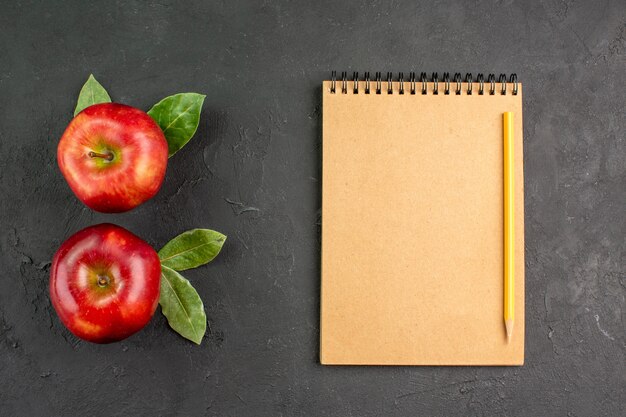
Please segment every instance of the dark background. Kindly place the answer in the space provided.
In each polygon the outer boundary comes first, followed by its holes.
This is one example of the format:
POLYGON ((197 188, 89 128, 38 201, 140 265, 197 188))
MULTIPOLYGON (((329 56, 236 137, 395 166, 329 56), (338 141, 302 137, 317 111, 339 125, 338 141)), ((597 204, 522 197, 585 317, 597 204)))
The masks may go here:
POLYGON ((417 4, 413 1, 179 2, 164 0, 160 2, 4 2, 0 16, 0 414, 4 416, 457 416, 480 415, 539 416, 624 416, 626 399, 625 282, 626 122, 626 1, 444 1, 417 4), (318 364, 320 220, 321 80, 329 78, 331 70, 502 73, 516 72, 524 85, 526 249, 526 364, 522 367, 323 367, 318 364), (121 343, 99 346, 78 340, 61 325, 48 298, 49 261, 61 242, 81 228, 104 221, 118 223, 159 247, 181 231, 196 227, 214 228, 230 236, 221 255, 210 265, 185 273, 203 298, 211 330, 199 347, 171 332, 159 310, 146 329, 121 343), (56 166, 56 145, 72 115, 79 89, 92 71, 114 100, 146 109, 166 95, 188 90, 208 94, 197 136, 170 161, 165 182, 157 197, 130 213, 109 216, 92 212, 75 199, 56 166))

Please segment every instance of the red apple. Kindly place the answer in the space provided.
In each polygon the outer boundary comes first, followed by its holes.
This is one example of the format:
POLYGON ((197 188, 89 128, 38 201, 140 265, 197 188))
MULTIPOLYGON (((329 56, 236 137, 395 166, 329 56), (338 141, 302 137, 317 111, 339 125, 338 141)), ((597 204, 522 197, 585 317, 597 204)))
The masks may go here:
POLYGON ((114 103, 103 103, 87 107, 72 120, 64 132, 57 149, 57 158, 60 169, 76 196, 89 207, 99 212, 124 212, 136 207, 154 196, 158 191, 164 178, 168 157, 168 146, 163 132, 153 119, 143 111, 126 105, 114 103))
POLYGON ((91 342, 106 343, 122 340, 143 328, 150 320, 154 313, 159 300, 161 267, 158 255, 150 245, 124 228, 110 224, 99 224, 79 231, 64 242, 54 256, 51 267, 50 286, 51 301, 59 317, 65 326, 78 337, 91 342))

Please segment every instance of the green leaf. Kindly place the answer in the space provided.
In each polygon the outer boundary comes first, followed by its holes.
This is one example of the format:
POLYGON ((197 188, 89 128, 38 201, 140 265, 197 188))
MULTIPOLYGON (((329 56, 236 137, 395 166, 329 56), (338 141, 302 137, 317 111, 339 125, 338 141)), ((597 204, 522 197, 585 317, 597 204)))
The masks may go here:
POLYGON ((205 333, 206 329, 206 316, 202 300, 189 281, 177 272, 165 266, 162 266, 161 281, 161 290, 159 302, 161 306, 162 312, 166 317, 171 328, 181 335, 197 344, 200 344, 205 333))
POLYGON ((227 237, 219 232, 207 229, 194 229, 183 233, 173 239, 164 246, 158 253, 162 265, 175 270, 181 271, 197 267, 213 260, 219 253, 227 237))
POLYGON ((183 147, 192 137, 195 133, 199 124, 200 114, 203 103, 206 96, 195 93, 179 93, 165 98, 153 106, 148 113, 162 129, 168 143, 169 153, 170 157, 183 147))
POLYGON ((74 113, 74 117, 84 109, 95 104, 111 102, 111 99, 107 92, 97 80, 96 80, 91 73, 88 79, 83 86, 80 92, 74 113))

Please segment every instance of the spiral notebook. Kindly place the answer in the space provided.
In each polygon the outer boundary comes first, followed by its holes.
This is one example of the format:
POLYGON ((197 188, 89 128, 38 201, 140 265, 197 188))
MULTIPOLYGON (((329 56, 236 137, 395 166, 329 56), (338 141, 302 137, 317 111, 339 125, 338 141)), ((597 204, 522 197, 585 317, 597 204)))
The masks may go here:
POLYGON ((405 80, 403 75, 352 77, 346 75, 323 82, 323 157, 320 360, 323 365, 523 365, 524 358, 524 241, 522 87, 516 77, 494 76, 448 75, 416 78, 412 72, 405 80), (503 319, 503 140, 502 113, 515 113, 515 326, 511 341, 507 343, 503 319))

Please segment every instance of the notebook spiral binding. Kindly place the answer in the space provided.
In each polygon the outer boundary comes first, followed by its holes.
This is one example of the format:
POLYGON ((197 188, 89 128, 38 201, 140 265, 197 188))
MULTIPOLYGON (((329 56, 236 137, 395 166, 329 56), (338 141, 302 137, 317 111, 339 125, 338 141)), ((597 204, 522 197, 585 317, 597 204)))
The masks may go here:
MULTIPOLYGON (((451 92, 451 83, 455 83, 454 94, 459 95, 463 94, 463 88, 462 83, 466 84, 465 92, 468 96, 473 94, 473 85, 474 81, 471 73, 467 73, 463 82, 461 73, 455 73, 451 82, 450 73, 445 72, 442 79, 443 87, 443 94, 448 96, 451 92)), ((413 95, 417 94, 417 83, 421 84, 420 91, 422 95, 428 94, 428 74, 422 71, 419 77, 419 81, 416 81, 416 73, 410 71, 408 81, 409 86, 408 90, 409 94, 413 95)), ((488 74, 487 79, 488 89, 487 91, 489 95, 495 95, 497 91, 495 76, 494 74, 488 74)), ((381 72, 376 72, 374 78, 374 94, 382 94, 382 76, 381 72)), ((430 78, 430 82, 433 83, 432 95, 438 95, 440 90, 438 72, 433 72, 430 78)), ((503 95, 507 95, 507 79, 506 74, 500 74, 497 83, 500 84, 499 94, 503 95)), ((483 73, 478 73, 475 82, 479 83, 478 91, 478 95, 485 95, 485 82, 483 73)), ((347 94, 348 90, 348 77, 347 72, 342 72, 340 81, 342 94, 347 94)), ((514 96, 518 94, 518 84, 517 75, 514 73, 510 75, 508 83, 514 84, 511 92, 514 96)), ((363 80, 365 84, 364 94, 370 94, 371 90, 370 72, 365 72, 363 80)), ((387 72, 386 83, 387 81, 387 94, 393 94, 393 72, 387 72)), ((352 94, 359 94, 359 79, 358 72, 353 72, 353 87, 352 94)), ((332 70, 331 81, 331 88, 330 92, 334 94, 337 92, 337 72, 332 70)), ((404 81, 404 73, 399 72, 397 81, 399 82, 399 94, 405 94, 404 81)))

